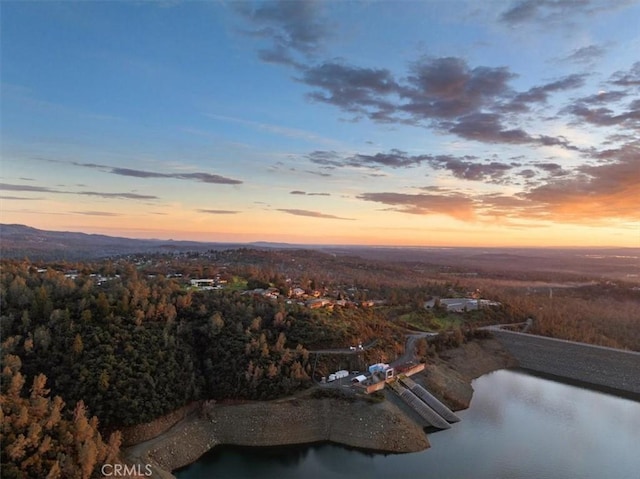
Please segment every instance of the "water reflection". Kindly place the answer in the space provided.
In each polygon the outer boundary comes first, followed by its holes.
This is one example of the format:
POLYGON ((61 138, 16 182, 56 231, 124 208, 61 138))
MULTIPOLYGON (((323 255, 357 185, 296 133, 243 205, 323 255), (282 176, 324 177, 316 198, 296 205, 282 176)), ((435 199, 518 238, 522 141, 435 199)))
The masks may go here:
POLYGON ((262 449, 225 447, 216 449, 195 464, 177 473, 178 479, 215 478, 303 478, 307 479, 342 478, 452 478, 471 477, 479 479, 510 478, 526 479, 599 478, 638 479, 640 467, 640 403, 515 371, 502 370, 482 377, 472 383, 475 391, 470 409, 459 413, 463 420, 448 430, 430 435, 431 449, 419 453, 399 455, 372 455, 329 444, 262 449))

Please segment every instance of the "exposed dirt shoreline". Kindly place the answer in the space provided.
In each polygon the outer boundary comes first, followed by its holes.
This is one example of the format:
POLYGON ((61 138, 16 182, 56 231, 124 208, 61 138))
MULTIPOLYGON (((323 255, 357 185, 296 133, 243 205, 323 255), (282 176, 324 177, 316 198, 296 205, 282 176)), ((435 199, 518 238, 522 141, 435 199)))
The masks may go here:
MULTIPOLYGON (((205 404, 194 410, 185 410, 186 417, 175 423, 177 416, 174 412, 169 423, 165 417, 143 426, 148 436, 150 430, 161 428, 157 436, 125 449, 124 456, 129 464, 151 464, 156 478, 173 478, 171 471, 192 463, 213 447, 224 444, 251 446, 269 446, 310 443, 328 441, 362 449, 391 453, 415 452, 429 447, 429 441, 423 429, 389 401, 374 403, 362 400, 349 401, 340 399, 302 397, 263 402, 252 402, 231 405, 205 404)), ((491 371, 516 366, 515 360, 493 339, 472 342, 446 352, 429 362, 424 372, 413 377, 455 410, 468 408, 472 395, 471 380, 491 371)), ((135 437, 140 429, 125 432, 125 437, 135 437)))

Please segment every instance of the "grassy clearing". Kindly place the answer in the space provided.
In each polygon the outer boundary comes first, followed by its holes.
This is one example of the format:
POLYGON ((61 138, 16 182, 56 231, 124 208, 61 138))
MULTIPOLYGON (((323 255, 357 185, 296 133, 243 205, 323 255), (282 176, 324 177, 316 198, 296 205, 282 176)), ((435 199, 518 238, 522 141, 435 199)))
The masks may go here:
POLYGON ((226 290, 227 289, 232 290, 243 291, 247 289, 247 280, 237 276, 233 276, 231 280, 231 281, 228 282, 226 290))

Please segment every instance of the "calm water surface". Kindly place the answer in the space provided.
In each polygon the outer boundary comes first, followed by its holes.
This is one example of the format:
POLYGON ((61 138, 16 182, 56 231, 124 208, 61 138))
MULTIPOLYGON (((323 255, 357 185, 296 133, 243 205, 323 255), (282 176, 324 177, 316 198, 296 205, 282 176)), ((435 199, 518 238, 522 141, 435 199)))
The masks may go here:
POLYGON ((222 447, 214 449, 197 462, 174 474, 180 479, 272 478, 283 479, 365 478, 510 479, 640 479, 640 403, 630 400, 530 375, 520 371, 500 370, 477 379, 472 383, 475 391, 470 409, 456 413, 463 419, 448 430, 429 435, 432 448, 418 453, 395 455, 368 454, 331 444, 260 449, 256 448, 222 447))

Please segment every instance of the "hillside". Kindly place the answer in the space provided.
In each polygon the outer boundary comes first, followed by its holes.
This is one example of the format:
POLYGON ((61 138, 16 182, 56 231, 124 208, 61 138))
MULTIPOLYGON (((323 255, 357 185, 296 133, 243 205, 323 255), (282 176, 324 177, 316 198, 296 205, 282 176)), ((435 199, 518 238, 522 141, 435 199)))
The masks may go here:
POLYGON ((5 258, 22 258, 27 257, 33 260, 78 260, 95 259, 126 254, 139 253, 163 253, 177 251, 204 251, 208 249, 223 249, 239 246, 219 243, 204 243, 200 242, 146 239, 145 240, 75 232, 48 231, 17 224, 0 224, 0 254, 5 258))

